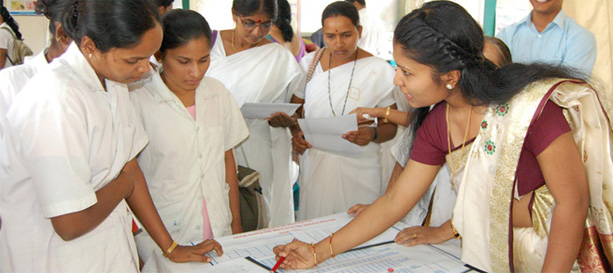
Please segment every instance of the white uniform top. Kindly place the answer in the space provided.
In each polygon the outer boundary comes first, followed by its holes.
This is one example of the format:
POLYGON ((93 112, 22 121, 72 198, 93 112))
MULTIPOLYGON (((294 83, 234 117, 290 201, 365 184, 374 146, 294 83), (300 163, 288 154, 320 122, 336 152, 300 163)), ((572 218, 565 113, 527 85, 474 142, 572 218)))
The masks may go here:
POLYGON ((48 67, 48 65, 45 54, 46 49, 35 56, 26 60, 24 64, 4 69, 0 71, 0 115, 6 115, 7 112, 15 97, 22 89, 28 81, 30 79, 39 71, 48 67))
POLYGON ((116 178, 123 167, 130 160, 147 144, 148 140, 131 105, 126 85, 106 80, 106 93, 95 73, 76 45, 72 44, 64 55, 52 63, 49 69, 35 75, 16 98, 7 115, 8 127, 4 149, 8 149, 11 168, 8 177, 0 177, 0 214, 3 220, 3 226, 0 232, 0 272, 138 272, 138 260, 131 230, 131 219, 128 215, 125 201, 121 202, 104 221, 91 231, 71 241, 63 241, 52 228, 49 218, 84 210, 97 202, 96 192, 116 178))
MULTIPOLYGON (((180 244, 203 241, 203 219, 202 215, 203 197, 205 200, 212 230, 215 237, 231 235, 232 216, 229 204, 229 187, 225 179, 225 151, 232 149, 249 135, 246 124, 233 96, 221 82, 212 78, 204 77, 196 91, 195 103, 196 111, 195 121, 180 100, 166 86, 159 73, 155 73, 145 86, 129 93, 136 110, 140 115, 145 129, 150 138, 150 142, 137 159, 145 176, 154 203, 166 227, 174 239, 180 244)), ((144 231, 136 237, 141 258, 146 259, 157 246, 144 231)))
POLYGON ((13 65, 9 59, 8 56, 11 56, 11 54, 13 50, 13 44, 14 40, 13 36, 9 33, 8 33, 7 29, 13 33, 14 34, 12 30, 9 25, 5 22, 3 22, 0 26, 0 49, 5 49, 7 50, 7 57, 3 68, 8 68, 6 67, 14 66, 13 65))

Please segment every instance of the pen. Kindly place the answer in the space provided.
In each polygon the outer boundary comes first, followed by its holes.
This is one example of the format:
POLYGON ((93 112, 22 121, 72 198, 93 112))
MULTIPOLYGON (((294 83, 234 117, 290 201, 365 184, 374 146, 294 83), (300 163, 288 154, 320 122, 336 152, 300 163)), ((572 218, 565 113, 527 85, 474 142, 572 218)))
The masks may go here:
POLYGON ((277 262, 276 263, 271 270, 273 273, 276 272, 276 271, 279 267, 281 263, 285 260, 285 257, 281 256, 277 262))

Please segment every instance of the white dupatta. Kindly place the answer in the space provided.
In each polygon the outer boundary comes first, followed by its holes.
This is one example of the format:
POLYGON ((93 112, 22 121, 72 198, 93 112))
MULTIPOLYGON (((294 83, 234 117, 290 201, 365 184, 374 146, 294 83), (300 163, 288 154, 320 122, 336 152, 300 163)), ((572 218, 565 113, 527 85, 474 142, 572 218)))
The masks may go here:
MULTIPOLYGON (((305 76, 293 55, 279 44, 271 43, 246 50, 227 56, 223 44, 221 37, 218 32, 216 42, 211 49, 211 65, 206 75, 219 80, 231 91, 240 108, 245 102, 258 103, 289 102, 294 91, 304 88, 305 76)), ((242 145, 241 149, 235 149, 235 158, 238 164, 252 168, 260 172, 262 178, 260 182, 263 189, 263 193, 270 210, 270 226, 277 226, 294 222, 294 215, 292 193, 292 185, 295 180, 290 171, 293 166, 290 153, 291 146, 289 131, 285 128, 271 128, 265 119, 246 119, 250 134, 249 138, 242 145)))

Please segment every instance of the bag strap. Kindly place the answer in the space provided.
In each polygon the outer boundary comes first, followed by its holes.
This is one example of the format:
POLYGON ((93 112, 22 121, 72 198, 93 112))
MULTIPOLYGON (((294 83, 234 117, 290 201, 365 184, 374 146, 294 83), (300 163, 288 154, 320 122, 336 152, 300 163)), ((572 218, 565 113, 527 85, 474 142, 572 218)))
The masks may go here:
POLYGON ((247 160, 246 155, 244 151, 243 145, 241 144, 240 146, 241 152, 245 161, 245 163, 247 168, 250 168, 249 164, 247 160))
MULTIPOLYGON (((16 36, 9 28, 5 27, 0 27, 0 29, 4 29, 11 35, 14 40, 13 43, 14 43, 16 39, 17 41, 17 37, 16 36)), ((7 59, 11 62, 11 65, 15 65, 14 61, 11 59, 8 53, 8 49, 6 55, 7 59)))
POLYGON ((314 71, 318 62, 319 62, 325 50, 325 48, 321 48, 316 51, 314 58, 311 63, 306 77, 306 83, 308 83, 311 79, 314 73, 314 71))

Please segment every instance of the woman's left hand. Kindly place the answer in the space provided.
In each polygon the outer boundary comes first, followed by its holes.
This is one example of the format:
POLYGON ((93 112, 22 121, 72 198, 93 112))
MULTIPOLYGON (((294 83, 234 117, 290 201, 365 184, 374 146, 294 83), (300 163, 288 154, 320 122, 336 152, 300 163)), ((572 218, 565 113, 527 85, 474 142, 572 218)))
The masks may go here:
POLYGON ((297 121, 293 118, 283 112, 277 112, 273 114, 267 119, 270 126, 273 127, 289 127, 295 125, 297 121))
POLYGON ((209 251, 215 250, 218 256, 222 256, 223 252, 221 245, 217 241, 213 240, 206 240, 194 246, 178 246, 167 256, 170 260, 176 263, 193 262, 200 262, 207 263, 211 261, 210 257, 206 255, 209 251))
POLYGON ((348 132, 342 136, 345 139, 351 142, 361 146, 364 146, 368 144, 373 140, 374 140, 374 131, 373 127, 359 127, 357 131, 352 131, 348 132))

